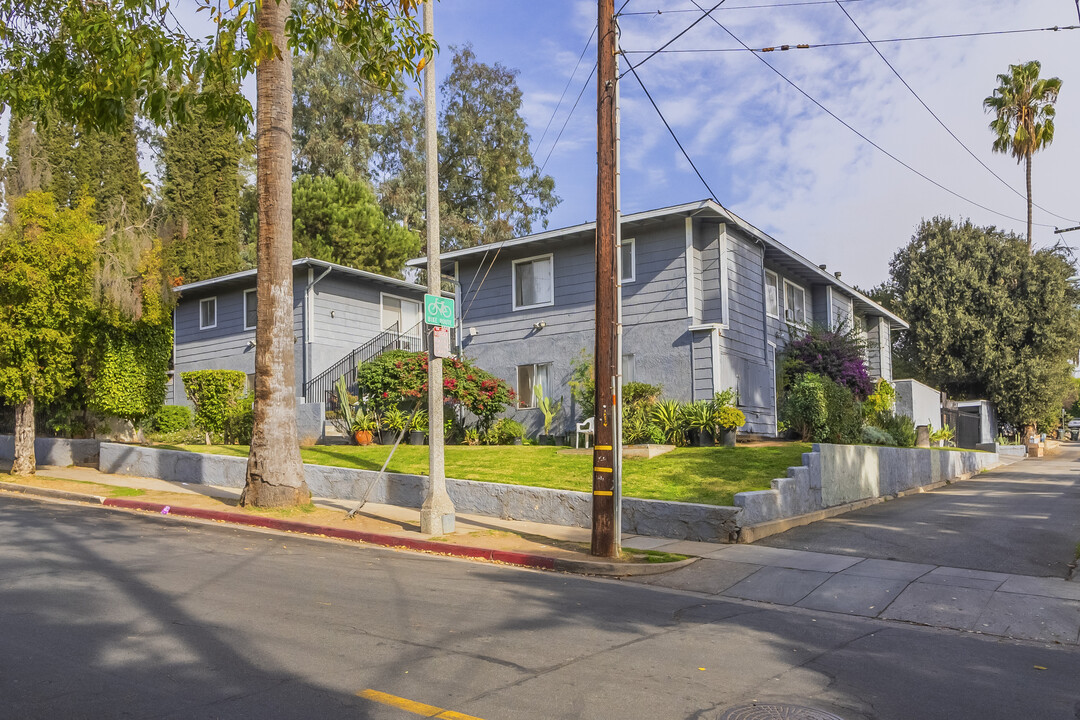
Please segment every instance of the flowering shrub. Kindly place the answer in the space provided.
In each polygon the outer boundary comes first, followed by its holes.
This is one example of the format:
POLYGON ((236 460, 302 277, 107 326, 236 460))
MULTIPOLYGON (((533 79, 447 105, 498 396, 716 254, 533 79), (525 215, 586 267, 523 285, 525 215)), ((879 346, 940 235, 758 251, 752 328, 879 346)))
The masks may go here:
POLYGON ((785 362, 784 367, 785 385, 790 386, 798 376, 811 372, 830 379, 847 388, 860 400, 874 392, 874 385, 868 373, 863 353, 863 344, 854 332, 846 332, 818 327, 813 327, 802 337, 791 342, 785 351, 785 362))
MULTIPOLYGON (((407 400, 426 398, 428 390, 428 358, 425 352, 390 351, 361 366, 358 373, 358 382, 370 406, 380 413, 407 400)), ((475 366, 467 359, 443 358, 443 378, 444 396, 449 403, 461 406, 478 417, 480 426, 484 428, 490 426, 495 417, 517 398, 506 382, 475 366)))
POLYGON ((715 422, 720 427, 729 430, 734 430, 740 427, 746 423, 745 413, 732 406, 723 406, 715 413, 715 422))

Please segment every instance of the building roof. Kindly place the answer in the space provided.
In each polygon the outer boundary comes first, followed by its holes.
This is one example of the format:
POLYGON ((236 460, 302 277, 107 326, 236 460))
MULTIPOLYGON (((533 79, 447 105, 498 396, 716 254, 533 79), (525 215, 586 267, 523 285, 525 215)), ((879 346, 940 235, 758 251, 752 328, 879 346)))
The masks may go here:
MULTIPOLYGON (((744 220, 711 199, 697 201, 621 216, 622 226, 646 225, 672 217, 712 217, 740 228, 754 240, 760 243, 771 260, 785 260, 813 278, 816 282, 831 285, 843 291, 854 299, 856 309, 886 318, 893 329, 908 329, 908 323, 826 270, 744 220)), ((444 261, 452 261, 484 253, 500 248, 505 249, 579 235, 595 233, 595 222, 589 222, 489 244, 443 253, 440 258, 444 261)), ((414 267, 426 266, 426 257, 408 260, 407 265, 414 267)))
MULTIPOLYGON (((421 285, 411 282, 349 267, 313 258, 299 258, 292 262, 292 268, 307 266, 317 270, 341 272, 354 277, 417 291, 425 289, 421 285)), ((250 269, 226 275, 174 287, 173 291, 179 293, 230 284, 249 278, 253 278, 257 273, 257 269, 250 269)))

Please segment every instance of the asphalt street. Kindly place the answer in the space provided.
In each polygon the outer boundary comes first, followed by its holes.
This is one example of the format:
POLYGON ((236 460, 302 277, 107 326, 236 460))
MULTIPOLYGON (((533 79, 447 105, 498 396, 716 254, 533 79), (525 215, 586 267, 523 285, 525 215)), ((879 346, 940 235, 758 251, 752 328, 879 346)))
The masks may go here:
POLYGON ((570 718, 719 718, 732 706, 756 701, 806 705, 846 719, 1080 718, 1080 655, 1074 647, 1006 640, 947 630, 746 602, 622 582, 510 568, 70 505, 0 495, 0 718, 413 718, 425 715, 461 719, 570 718))
POLYGON ((759 545, 1035 576, 1067 577, 1080 542, 1080 446, 1066 444, 1058 457, 1026 460, 926 493, 910 495, 798 528, 758 541, 759 545))

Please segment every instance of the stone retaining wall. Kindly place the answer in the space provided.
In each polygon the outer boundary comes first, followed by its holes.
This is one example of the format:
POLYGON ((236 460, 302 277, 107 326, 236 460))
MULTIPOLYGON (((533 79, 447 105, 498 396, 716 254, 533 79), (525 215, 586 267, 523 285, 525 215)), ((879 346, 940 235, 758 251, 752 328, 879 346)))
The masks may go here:
POLYGON ((742 511, 739 517, 739 526, 747 526, 805 514, 865 499, 894 496, 901 492, 944 481, 962 479, 1001 463, 996 453, 853 445, 813 444, 812 452, 803 454, 803 466, 788 469, 788 478, 772 480, 772 490, 744 492, 735 494, 734 503, 742 511))
MULTIPOLYGON (((591 494, 580 492, 454 479, 447 479, 447 490, 458 512, 510 519, 579 527, 591 527, 591 494)), ((103 472, 156 478, 176 482, 197 483, 239 488, 244 486, 246 459, 242 458, 110 443, 102 443, 99 469, 103 472)), ((739 508, 628 498, 623 499, 622 532, 680 539, 727 542, 737 533, 739 508)), ((366 495, 369 502, 419 508, 422 503, 427 477, 389 473, 382 475, 372 471, 305 464, 305 479, 314 496, 358 501, 366 495)))
MULTIPOLYGON (((67 467, 73 465, 97 466, 100 441, 95 439, 35 438, 35 456, 37 465, 46 465, 67 467)), ((11 461, 14 457, 14 435, 0 435, 0 459, 11 461)))

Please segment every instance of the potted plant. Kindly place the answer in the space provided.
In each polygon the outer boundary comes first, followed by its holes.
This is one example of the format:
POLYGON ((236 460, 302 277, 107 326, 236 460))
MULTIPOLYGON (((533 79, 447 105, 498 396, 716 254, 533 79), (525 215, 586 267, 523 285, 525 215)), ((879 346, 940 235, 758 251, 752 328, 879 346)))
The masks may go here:
POLYGON ((544 421, 543 432, 539 438, 540 444, 547 444, 562 445, 562 438, 557 438, 550 434, 552 422, 561 409, 561 399, 554 401, 550 398, 544 396, 542 386, 538 384, 533 388, 537 406, 544 415, 544 421))
POLYGON ((949 425, 945 424, 942 428, 930 434, 931 447, 940 447, 951 446, 954 436, 954 432, 949 425))
POLYGON ((720 430, 720 444, 726 447, 735 447, 738 428, 745 424, 746 420, 744 413, 736 408, 731 406, 722 406, 715 414, 715 424, 720 430))
POLYGON ((690 440, 692 445, 698 447, 710 447, 714 445, 715 441, 712 431, 714 427, 713 417, 714 413, 709 401, 696 401, 683 406, 683 421, 690 430, 690 440))
POLYGON ((405 414, 398 407, 392 407, 384 412, 380 420, 380 443, 384 445, 392 445, 397 441, 397 437, 402 433, 408 420, 405 414))
POLYGON ((429 421, 428 412, 419 409, 415 414, 410 425, 409 445, 423 445, 428 431, 429 421))
POLYGON ((358 445, 364 446, 372 444, 374 434, 379 428, 377 417, 373 412, 360 411, 353 417, 352 428, 354 438, 358 445))

